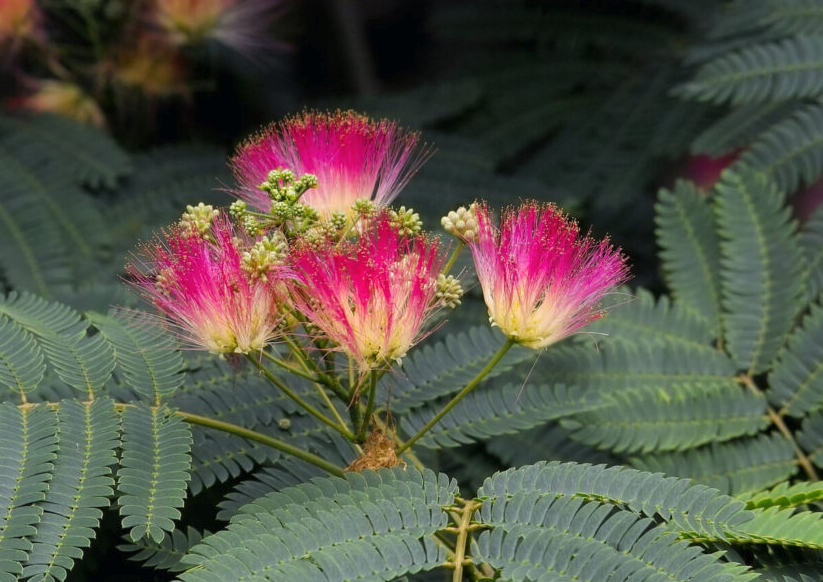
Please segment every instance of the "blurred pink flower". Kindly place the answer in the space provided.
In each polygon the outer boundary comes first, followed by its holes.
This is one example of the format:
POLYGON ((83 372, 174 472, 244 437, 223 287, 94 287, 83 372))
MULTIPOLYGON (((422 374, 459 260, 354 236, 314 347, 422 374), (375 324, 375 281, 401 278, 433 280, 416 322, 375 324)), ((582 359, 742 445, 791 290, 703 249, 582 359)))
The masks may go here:
POLYGON ((184 340, 196 347, 220 354, 233 353, 252 353, 261 350, 277 335, 276 328, 283 317, 282 302, 276 289, 282 278, 282 271, 273 278, 271 271, 266 279, 251 277, 244 267, 242 241, 237 236, 230 222, 223 217, 217 217, 211 227, 210 234, 207 238, 178 226, 154 244, 143 249, 143 254, 129 267, 129 273, 140 293, 157 307, 177 330, 184 340))
POLYGON ((272 125, 239 147, 231 161, 234 173, 241 186, 238 196, 260 211, 268 212, 271 204, 267 194, 258 188, 270 171, 280 168, 292 170, 296 175, 313 174, 318 178, 318 186, 305 193, 299 201, 316 209, 322 219, 328 219, 335 211, 351 216, 353 203, 361 199, 371 200, 379 209, 390 204, 421 164, 426 154, 419 149, 419 135, 405 130, 388 120, 375 121, 357 113, 338 111, 334 113, 306 112, 272 125))
POLYGON ((40 10, 33 0, 0 0, 0 48, 7 44, 12 45, 12 49, 20 40, 33 37, 37 34, 40 17, 40 10))
POLYGON ((253 57, 277 44, 270 36, 269 28, 277 9, 281 4, 281 0, 152 0, 151 19, 156 25, 167 33, 176 45, 195 45, 211 39, 230 47, 247 56, 253 57))
POLYGON ((509 338, 526 347, 540 349, 567 337, 589 323, 603 316, 598 304, 604 295, 628 279, 628 271, 624 256, 606 240, 599 242, 588 236, 581 236, 577 225, 553 205, 527 201, 516 208, 509 208, 503 214, 499 230, 495 227, 487 206, 477 206, 478 235, 475 241, 469 243, 491 321, 509 338))
POLYGON ((437 242, 421 236, 410 238, 401 235, 384 213, 368 223, 362 235, 357 241, 327 242, 318 248, 307 244, 293 253, 292 262, 297 282, 293 287, 293 304, 327 337, 339 345, 339 349, 357 361, 362 372, 388 365, 404 357, 409 349, 423 337, 425 325, 438 306, 436 278, 444 263, 437 242))

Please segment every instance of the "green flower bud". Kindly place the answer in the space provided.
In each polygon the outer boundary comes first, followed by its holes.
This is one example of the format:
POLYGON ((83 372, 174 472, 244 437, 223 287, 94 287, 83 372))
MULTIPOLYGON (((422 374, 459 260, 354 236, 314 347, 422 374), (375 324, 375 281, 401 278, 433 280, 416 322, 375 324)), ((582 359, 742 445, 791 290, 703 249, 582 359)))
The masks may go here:
POLYGON ((477 235, 478 225, 476 211, 476 204, 472 203, 468 209, 462 206, 455 211, 449 212, 446 216, 441 219, 441 226, 448 232, 467 242, 473 241, 477 235))
POLYGON ((423 225, 418 213, 414 212, 410 207, 407 211, 406 206, 402 206, 396 211, 391 209, 390 214, 392 221, 398 228, 401 233, 408 236, 412 236, 421 233, 423 225))
POLYGON ((212 205, 206 205, 201 202, 197 206, 187 205, 186 210, 183 214, 180 223, 181 226, 188 236, 197 236, 205 238, 208 234, 213 220, 219 215, 219 211, 214 209, 212 205))
POLYGON ((451 275, 447 276, 443 274, 439 274, 436 281, 437 289, 436 297, 443 305, 452 309, 456 307, 461 303, 460 299, 464 293, 461 285, 458 279, 451 275))

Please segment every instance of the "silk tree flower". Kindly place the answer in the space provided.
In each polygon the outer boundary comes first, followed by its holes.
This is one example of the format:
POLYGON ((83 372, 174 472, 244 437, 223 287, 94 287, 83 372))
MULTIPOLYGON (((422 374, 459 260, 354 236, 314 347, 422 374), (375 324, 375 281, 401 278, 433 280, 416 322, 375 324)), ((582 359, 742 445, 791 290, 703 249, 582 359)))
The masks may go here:
POLYGON ((553 205, 527 201, 517 208, 509 208, 503 214, 500 227, 496 228, 487 206, 477 205, 477 238, 469 243, 491 322, 513 341, 533 349, 544 348, 576 332, 581 328, 604 315, 598 304, 604 295, 628 279, 628 271, 623 254, 611 246, 607 239, 599 242, 588 236, 581 236, 578 226, 553 205))
POLYGON ((97 103, 77 85, 73 83, 55 80, 42 80, 31 83, 32 92, 15 100, 13 107, 32 111, 53 113, 101 128, 105 127, 106 123, 105 116, 97 103))
POLYGON ((425 334, 425 326, 430 317, 443 303, 438 297, 437 277, 444 263, 437 242, 421 236, 408 237, 401 234, 385 212, 367 224, 360 238, 355 241, 327 242, 318 246, 304 245, 292 251, 292 264, 295 274, 292 297, 293 303, 316 328, 359 364, 361 373, 388 365, 401 359, 425 334))
POLYGON ((10 45, 13 50, 21 40, 37 36, 41 18, 40 11, 33 0, 0 0, 0 47, 10 45))
POLYGON ((370 200, 378 209, 388 206, 419 167, 426 154, 420 150, 419 134, 409 132, 386 120, 375 121, 351 111, 330 113, 308 111, 272 125, 239 147, 231 161, 232 168, 241 187, 236 195, 261 212, 269 212, 271 202, 266 193, 259 188, 272 170, 289 169, 297 175, 312 174, 318 178, 318 186, 308 191, 300 198, 300 202, 314 208, 323 220, 329 220, 334 213, 342 213, 349 217, 354 216, 353 205, 360 200, 370 200))
POLYGON ((277 44, 271 40, 268 29, 282 0, 152 0, 149 20, 166 32, 176 45, 196 45, 212 39, 250 57, 267 50, 277 44))
POLYGON ((251 277, 244 262, 244 251, 252 242, 241 240, 226 217, 217 217, 211 226, 210 237, 205 238, 178 225, 154 244, 143 249, 143 253, 128 270, 140 293, 154 304, 186 341, 192 345, 216 354, 239 353, 249 354, 261 350, 278 335, 276 329, 283 316, 281 287, 284 279, 283 270, 277 266, 269 270, 266 277, 251 277))

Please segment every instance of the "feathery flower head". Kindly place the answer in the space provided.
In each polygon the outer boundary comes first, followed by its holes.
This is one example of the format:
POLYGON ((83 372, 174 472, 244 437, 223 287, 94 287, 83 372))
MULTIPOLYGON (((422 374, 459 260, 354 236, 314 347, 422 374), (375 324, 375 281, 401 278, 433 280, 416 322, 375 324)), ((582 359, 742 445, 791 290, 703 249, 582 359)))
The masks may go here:
POLYGON ((477 208, 478 233, 475 240, 469 243, 491 321, 508 337, 529 348, 541 349, 564 338, 604 315, 598 304, 606 293, 627 280, 628 271, 623 254, 611 246, 607 239, 599 242, 588 236, 581 236, 578 225, 553 205, 527 201, 517 208, 509 208, 503 214, 499 230, 495 227, 487 207, 481 204, 477 208))
POLYGON ((276 9, 281 4, 281 0, 153 0, 150 19, 170 36, 172 42, 178 45, 197 45, 210 38, 249 56, 274 44, 269 38, 268 29, 276 9))
POLYGON ((34 36, 37 32, 40 18, 40 12, 34 0, 0 0, 0 46, 34 36))
POLYGON ((260 211, 269 212, 271 205, 270 197, 259 188, 272 170, 287 168, 299 175, 310 174, 317 177, 317 186, 301 195, 300 202, 316 209, 321 219, 328 220, 336 211, 354 217, 353 205, 359 200, 370 200, 379 208, 387 207, 422 163, 423 156, 419 150, 419 135, 402 129, 392 122, 385 120, 376 121, 351 111, 330 113, 308 111, 271 126, 239 147, 231 161, 233 171, 241 186, 238 196, 260 211))
POLYGON ((293 252, 292 263, 298 283, 293 286, 293 304, 326 336, 338 344, 340 349, 358 362, 361 372, 391 364, 405 356, 407 352, 424 334, 423 328, 434 311, 439 307, 437 277, 444 263, 437 242, 421 236, 407 237, 402 235, 385 212, 368 222, 358 241, 325 242, 319 245, 304 245, 293 252))
POLYGON ((252 353, 260 350, 275 337, 277 327, 282 318, 282 302, 276 286, 284 279, 282 270, 277 277, 271 268, 266 271, 267 278, 249 276, 242 256, 247 242, 238 238, 230 222, 224 217, 217 217, 211 227, 209 240, 178 225, 161 240, 144 249, 144 253, 129 270, 140 293, 160 310, 192 345, 220 354, 233 353, 252 353))
POLYGON ((33 92, 18 99, 15 106, 32 111, 53 113, 101 128, 105 126, 105 116, 97 103, 75 83, 53 80, 41 80, 33 83, 33 92))
POLYGON ((149 96, 159 98, 185 93, 187 89, 184 80, 184 71, 183 62, 177 48, 167 43, 164 37, 157 34, 145 34, 132 44, 127 46, 109 63, 108 67, 114 79, 125 86, 136 89, 149 96))

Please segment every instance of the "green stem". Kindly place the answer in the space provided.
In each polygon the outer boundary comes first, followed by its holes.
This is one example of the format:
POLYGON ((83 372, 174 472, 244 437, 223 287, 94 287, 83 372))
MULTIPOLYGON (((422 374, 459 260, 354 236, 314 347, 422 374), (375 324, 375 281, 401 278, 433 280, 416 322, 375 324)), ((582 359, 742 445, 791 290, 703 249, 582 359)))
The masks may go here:
POLYGON ((376 396, 378 372, 373 369, 370 374, 369 392, 366 409, 357 436, 359 442, 365 442, 371 418, 374 411, 376 396))
POLYGON ((270 361, 279 367, 295 375, 316 383, 319 380, 315 376, 291 366, 287 363, 277 358, 273 355, 263 350, 263 355, 270 361))
POLYGON ((452 253, 444 267, 443 272, 442 270, 443 275, 447 275, 450 270, 456 261, 459 255, 465 247, 466 243, 461 240, 458 245, 452 253))
POLYGON ((315 375, 312 380, 323 384, 329 387, 340 399, 345 399, 346 393, 335 377, 330 376, 322 371, 315 361, 306 354, 301 346, 296 343, 291 337, 285 335, 284 341, 288 346, 297 359, 301 362, 305 369, 313 371, 315 375))
POLYGON ((437 414, 422 428, 404 444, 397 449, 397 454, 400 455, 418 440, 435 425, 457 404, 477 386, 491 371, 495 367, 514 344, 514 340, 508 339, 498 352, 494 355, 483 369, 437 414))
POLYGON ((334 475, 342 477, 343 473, 342 469, 311 453, 300 449, 277 439, 249 429, 207 417, 180 411, 173 413, 187 422, 220 430, 244 438, 255 441, 296 457, 316 466, 334 475))
POLYGON ((281 380, 275 376, 252 355, 248 354, 247 356, 264 375, 270 381, 283 391, 289 397, 313 416, 337 431, 351 441, 355 440, 355 435, 347 429, 338 425, 335 421, 331 420, 294 392, 281 380))

